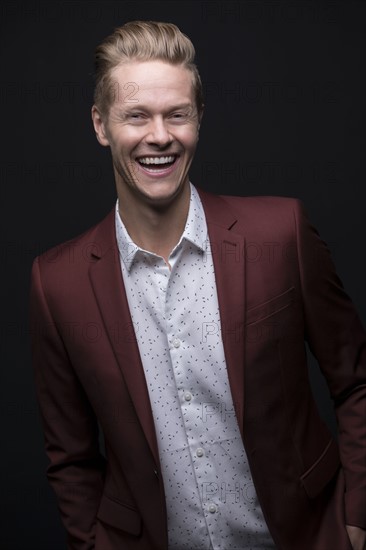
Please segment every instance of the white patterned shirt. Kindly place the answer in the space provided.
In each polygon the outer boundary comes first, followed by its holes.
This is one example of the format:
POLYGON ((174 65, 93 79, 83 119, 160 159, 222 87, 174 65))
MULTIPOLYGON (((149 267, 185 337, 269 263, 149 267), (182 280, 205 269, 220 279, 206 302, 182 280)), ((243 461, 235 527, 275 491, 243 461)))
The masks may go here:
POLYGON ((116 232, 121 261, 121 268, 129 306, 144 370, 155 424, 167 509, 169 549, 210 550, 262 550, 275 548, 267 527, 257 498, 234 410, 220 331, 220 319, 213 263, 210 248, 204 211, 197 191, 191 183, 190 207, 184 231, 169 257, 170 269, 162 257, 140 248, 132 241, 118 213, 118 200, 116 207, 116 232))

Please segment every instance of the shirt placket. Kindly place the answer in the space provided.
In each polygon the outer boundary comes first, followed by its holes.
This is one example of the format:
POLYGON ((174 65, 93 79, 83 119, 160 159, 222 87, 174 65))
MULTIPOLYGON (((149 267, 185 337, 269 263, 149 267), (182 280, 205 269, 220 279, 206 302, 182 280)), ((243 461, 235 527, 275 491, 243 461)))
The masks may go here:
MULTIPOLYGON (((219 514, 218 504, 213 497, 207 502, 203 501, 204 486, 201 481, 206 477, 211 468, 209 447, 203 427, 201 409, 204 402, 208 400, 202 389, 204 385, 200 384, 200 391, 194 387, 194 377, 188 372, 191 352, 189 343, 180 332, 179 323, 180 313, 179 302, 174 294, 172 282, 175 270, 184 256, 182 249, 175 260, 166 291, 165 314, 172 369, 178 394, 191 462, 192 473, 196 483, 196 502, 200 503, 197 512, 205 522, 210 544, 209 548, 213 548, 212 543, 212 537, 215 526, 214 516, 219 514)), ((181 290, 179 283, 175 282, 175 291, 181 290)), ((192 294, 195 289, 191 288, 192 294)))

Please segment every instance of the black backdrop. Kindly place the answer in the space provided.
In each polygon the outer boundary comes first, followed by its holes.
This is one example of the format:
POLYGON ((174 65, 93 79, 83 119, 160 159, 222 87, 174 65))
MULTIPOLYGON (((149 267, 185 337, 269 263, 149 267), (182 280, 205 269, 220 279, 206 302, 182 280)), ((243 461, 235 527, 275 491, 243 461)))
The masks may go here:
MULTIPOLYGON (((305 202, 309 216, 331 248, 338 271, 362 318, 366 319, 365 266, 365 39, 366 3, 361 1, 162 1, 2 2, 0 42, 1 170, 1 292, 1 426, 2 440, 1 465, 1 515, 0 546, 5 550, 57 550, 65 548, 64 537, 53 496, 45 479, 46 460, 34 392, 29 350, 28 310, 29 272, 34 255, 83 231, 104 216, 114 204, 115 194, 109 151, 97 144, 91 122, 93 49, 114 27, 134 18, 173 21, 193 40, 206 94, 206 107, 197 154, 191 172, 192 182, 205 189, 230 194, 297 196, 305 202)), ((335 425, 324 383, 311 361, 310 374, 322 414, 333 430, 335 425)))

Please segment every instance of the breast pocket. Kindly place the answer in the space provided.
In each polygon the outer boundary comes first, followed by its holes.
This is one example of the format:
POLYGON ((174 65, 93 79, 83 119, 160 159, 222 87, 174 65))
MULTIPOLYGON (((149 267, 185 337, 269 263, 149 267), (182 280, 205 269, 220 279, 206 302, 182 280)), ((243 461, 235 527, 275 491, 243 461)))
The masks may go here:
POLYGON ((249 326, 261 321, 268 319, 278 313, 285 310, 295 302, 295 287, 291 287, 279 295, 278 295, 258 305, 248 309, 246 319, 246 326, 249 326))

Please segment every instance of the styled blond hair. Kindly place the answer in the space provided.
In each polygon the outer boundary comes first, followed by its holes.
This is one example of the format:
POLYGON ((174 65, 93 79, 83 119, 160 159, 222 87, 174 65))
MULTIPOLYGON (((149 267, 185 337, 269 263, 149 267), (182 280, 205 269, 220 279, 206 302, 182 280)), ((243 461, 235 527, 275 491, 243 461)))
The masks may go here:
POLYGON ((171 23, 148 21, 131 21, 120 27, 116 28, 112 34, 106 38, 95 50, 95 81, 94 102, 102 114, 107 115, 114 98, 114 84, 111 79, 111 73, 113 69, 123 62, 134 61, 160 60, 176 65, 182 65, 192 72, 193 89, 198 113, 203 110, 203 96, 202 85, 198 70, 194 63, 195 49, 190 39, 180 31, 178 27, 171 23))

